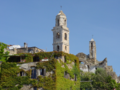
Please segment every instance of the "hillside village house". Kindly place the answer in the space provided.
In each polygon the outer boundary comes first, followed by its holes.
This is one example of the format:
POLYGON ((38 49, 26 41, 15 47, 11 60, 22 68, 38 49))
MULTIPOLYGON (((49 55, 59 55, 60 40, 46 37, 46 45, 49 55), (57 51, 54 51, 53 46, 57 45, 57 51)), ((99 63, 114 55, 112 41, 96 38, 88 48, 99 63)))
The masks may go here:
POLYGON ((6 51, 4 52, 9 51, 9 55, 12 55, 22 53, 32 53, 45 52, 45 50, 41 49, 38 48, 34 46, 35 47, 28 47, 27 43, 24 43, 24 47, 22 47, 19 45, 8 45, 8 49, 7 47, 4 51, 6 51))

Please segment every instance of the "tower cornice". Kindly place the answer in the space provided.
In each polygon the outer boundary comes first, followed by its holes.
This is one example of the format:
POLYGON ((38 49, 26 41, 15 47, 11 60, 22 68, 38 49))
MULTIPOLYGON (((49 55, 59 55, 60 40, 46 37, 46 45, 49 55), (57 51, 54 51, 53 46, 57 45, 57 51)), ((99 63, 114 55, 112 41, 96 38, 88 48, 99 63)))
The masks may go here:
POLYGON ((52 31, 63 30, 70 32, 69 30, 70 29, 64 26, 56 26, 54 27, 53 27, 52 31))

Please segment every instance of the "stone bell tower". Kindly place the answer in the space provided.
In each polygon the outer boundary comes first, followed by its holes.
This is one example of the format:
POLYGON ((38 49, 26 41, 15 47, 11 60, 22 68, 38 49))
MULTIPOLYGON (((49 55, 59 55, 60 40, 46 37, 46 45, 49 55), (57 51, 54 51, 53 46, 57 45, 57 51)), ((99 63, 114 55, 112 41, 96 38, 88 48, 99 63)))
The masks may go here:
POLYGON ((55 28, 54 26, 52 30, 53 32, 53 51, 62 51, 68 53, 69 53, 69 29, 67 27, 67 20, 66 16, 63 12, 62 10, 61 10, 56 17, 55 23, 56 21, 55 26, 55 28))
POLYGON ((91 39, 91 41, 89 41, 89 58, 92 60, 95 65, 96 62, 96 44, 94 40, 95 39, 91 39))

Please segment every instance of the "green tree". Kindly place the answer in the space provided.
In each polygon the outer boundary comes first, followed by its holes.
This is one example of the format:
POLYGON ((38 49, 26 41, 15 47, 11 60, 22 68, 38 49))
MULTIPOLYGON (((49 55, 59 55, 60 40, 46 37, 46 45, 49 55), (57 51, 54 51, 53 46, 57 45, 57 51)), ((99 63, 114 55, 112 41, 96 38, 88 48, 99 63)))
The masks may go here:
POLYGON ((81 81, 80 88, 83 90, 88 89, 92 89, 93 85, 92 87, 91 81, 92 83, 92 78, 93 78, 95 74, 90 72, 82 72, 81 70, 80 75, 81 81))
POLYGON ((101 90, 111 90, 115 88, 117 88, 117 84, 115 80, 111 78, 113 77, 109 76, 103 68, 98 68, 95 73, 95 76, 91 79, 93 79, 93 87, 101 90))
POLYGON ((0 42, 0 61, 5 62, 7 58, 8 57, 4 57, 6 56, 10 53, 8 51, 4 52, 4 49, 8 47, 7 46, 5 43, 0 42))
POLYGON ((120 83, 115 83, 117 82, 113 79, 112 78, 112 77, 107 74, 106 70, 102 68, 98 68, 95 73, 96 74, 88 72, 82 72, 81 70, 81 76, 80 74, 81 80, 80 88, 83 89, 81 90, 86 89, 95 88, 99 90, 114 90, 112 89, 116 88, 116 90, 120 90, 120 83))

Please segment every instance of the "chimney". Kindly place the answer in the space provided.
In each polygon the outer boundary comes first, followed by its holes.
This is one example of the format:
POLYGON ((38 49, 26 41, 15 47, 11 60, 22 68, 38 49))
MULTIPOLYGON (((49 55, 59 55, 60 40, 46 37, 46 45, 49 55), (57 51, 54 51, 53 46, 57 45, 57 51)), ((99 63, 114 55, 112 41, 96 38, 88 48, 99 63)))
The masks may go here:
POLYGON ((27 43, 24 43, 24 48, 27 48, 27 43))

